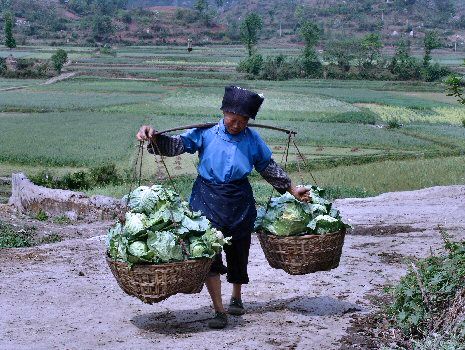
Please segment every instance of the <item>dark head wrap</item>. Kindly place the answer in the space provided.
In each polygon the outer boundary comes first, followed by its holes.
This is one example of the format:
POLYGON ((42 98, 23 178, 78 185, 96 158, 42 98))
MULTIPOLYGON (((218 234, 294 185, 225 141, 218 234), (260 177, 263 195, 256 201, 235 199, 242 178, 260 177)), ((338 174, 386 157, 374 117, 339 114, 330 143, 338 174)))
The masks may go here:
POLYGON ((255 119, 260 107, 264 100, 263 96, 256 93, 240 87, 234 86, 225 87, 225 93, 223 98, 221 110, 229 112, 250 118, 255 119))

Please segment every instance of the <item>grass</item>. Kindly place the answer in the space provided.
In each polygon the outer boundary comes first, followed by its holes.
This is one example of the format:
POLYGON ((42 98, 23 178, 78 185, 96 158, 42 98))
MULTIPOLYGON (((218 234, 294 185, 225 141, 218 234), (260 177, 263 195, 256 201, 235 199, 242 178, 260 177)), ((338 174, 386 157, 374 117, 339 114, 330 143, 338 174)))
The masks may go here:
MULTIPOLYGON (((347 188, 359 188, 372 194, 394 191, 414 190, 427 187, 465 183, 465 156, 428 159, 421 159, 394 161, 390 161, 352 166, 344 166, 328 169, 312 171, 319 186, 341 186, 347 188)), ((304 179, 310 181, 309 173, 304 173, 304 179)), ((293 174, 294 181, 299 181, 297 174, 293 174)))
POLYGON ((435 107, 427 109, 421 109, 404 107, 380 105, 376 104, 362 104, 361 106, 368 108, 371 111, 376 114, 381 121, 386 122, 394 119, 401 123, 428 123, 447 124, 460 125, 462 119, 465 114, 465 107, 454 106, 442 107, 435 107))
POLYGON ((55 111, 83 110, 94 109, 101 107, 114 105, 131 104, 143 102, 157 98, 157 95, 143 94, 134 96, 134 94, 116 94, 88 92, 77 92, 71 93, 63 91, 61 92, 54 91, 52 95, 48 90, 38 91, 34 91, 27 89, 16 91, 6 91, 0 92, 0 112, 5 111, 34 111, 38 112, 55 111))
POLYGON ((139 125, 143 124, 144 118, 129 115, 82 112, 67 112, 65 113, 22 114, 0 114, 0 118, 2 125, 0 132, 0 162, 4 162, 29 165, 78 166, 85 166, 96 165, 109 161, 126 166, 132 152, 133 138, 139 125))
POLYGON ((34 87, 34 91, 51 91, 56 92, 66 91, 71 94, 78 93, 87 93, 91 92, 104 93, 115 93, 134 94, 132 96, 139 94, 164 94, 168 92, 168 90, 160 84, 156 82, 146 81, 116 80, 118 79, 107 79, 95 77, 79 77, 72 80, 64 81, 48 86, 40 86, 34 87))
POLYGON ((418 138, 420 138, 432 140, 438 143, 443 143, 448 144, 452 147, 455 147, 461 149, 465 149, 465 128, 459 126, 453 125, 440 125, 418 124, 413 124, 409 125, 405 125, 403 128, 403 132, 407 132, 410 134, 414 135, 418 138))
POLYGON ((15 229, 12 225, 5 223, 0 220, 0 249, 5 248, 12 248, 29 247, 33 245, 33 236, 35 229, 31 227, 24 229, 19 230, 15 229))
POLYGON ((48 216, 46 212, 41 209, 36 213, 35 218, 36 220, 43 221, 47 221, 49 217, 48 216))
POLYGON ((15 87, 26 86, 34 85, 43 82, 43 80, 35 79, 12 79, 0 78, 0 90, 3 89, 15 87))
POLYGON ((5 248, 16 248, 29 247, 37 245, 54 243, 62 241, 62 237, 56 233, 51 233, 45 236, 40 237, 40 238, 36 236, 36 230, 35 226, 25 226, 19 229, 12 225, 4 222, 0 220, 0 249, 5 248))

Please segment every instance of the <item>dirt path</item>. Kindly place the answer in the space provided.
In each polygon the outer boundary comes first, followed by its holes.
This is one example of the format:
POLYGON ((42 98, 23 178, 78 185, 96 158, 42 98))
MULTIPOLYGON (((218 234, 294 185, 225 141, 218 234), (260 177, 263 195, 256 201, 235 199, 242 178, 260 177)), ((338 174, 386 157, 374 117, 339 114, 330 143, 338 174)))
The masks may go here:
MULTIPOLYGON (((355 227, 353 233, 347 236, 340 268, 333 271, 302 276, 290 276, 281 271, 271 269, 267 264, 257 240, 254 238, 251 253, 250 272, 251 284, 245 288, 243 297, 249 313, 239 318, 230 317, 230 326, 224 331, 211 331, 206 326, 206 321, 212 313, 206 290, 196 295, 177 295, 161 303, 150 306, 126 295, 119 289, 104 260, 104 231, 111 223, 99 223, 64 226, 34 222, 38 230, 62 231, 68 239, 59 243, 24 249, 9 249, 0 251, 0 303, 0 349, 181 349, 337 349, 353 315, 373 311, 370 295, 379 294, 384 285, 397 280, 406 270, 403 258, 410 256, 422 257, 441 249, 441 239, 437 229, 439 223, 456 239, 465 239, 465 186, 448 186, 408 192, 389 193, 374 198, 337 200, 336 205, 355 227)), ((0 218, 18 224, 25 219, 0 211, 0 218)), ((232 288, 225 283, 223 293, 225 301, 232 288)))
POLYGON ((58 76, 52 78, 40 84, 41 85, 48 85, 53 84, 57 82, 65 80, 70 79, 80 73, 78 72, 65 72, 67 73, 62 73, 58 76))

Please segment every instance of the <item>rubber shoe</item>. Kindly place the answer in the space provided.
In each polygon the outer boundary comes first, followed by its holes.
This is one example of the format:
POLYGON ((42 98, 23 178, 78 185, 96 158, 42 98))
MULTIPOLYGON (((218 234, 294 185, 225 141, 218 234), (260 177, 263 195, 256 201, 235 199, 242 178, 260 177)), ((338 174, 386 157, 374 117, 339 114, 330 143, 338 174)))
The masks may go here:
POLYGON ((215 315, 213 319, 211 319, 208 323, 208 327, 214 329, 222 329, 226 327, 228 323, 227 315, 226 313, 216 312, 215 311, 215 315))
POLYGON ((244 315, 245 313, 245 309, 242 303, 241 299, 235 298, 231 298, 230 305, 229 303, 228 313, 231 315, 237 316, 244 315))

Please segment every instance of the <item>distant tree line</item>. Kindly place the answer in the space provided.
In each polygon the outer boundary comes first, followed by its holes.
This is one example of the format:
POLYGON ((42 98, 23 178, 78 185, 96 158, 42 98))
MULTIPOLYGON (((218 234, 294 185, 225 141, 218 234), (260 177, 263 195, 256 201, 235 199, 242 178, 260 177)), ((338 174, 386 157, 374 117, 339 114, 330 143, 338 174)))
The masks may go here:
POLYGON ((316 23, 308 21, 300 21, 299 34, 305 45, 299 57, 291 57, 284 55, 268 57, 263 57, 256 49, 262 24, 260 17, 254 13, 250 13, 241 24, 241 40, 247 49, 248 57, 239 63, 238 71, 246 74, 249 79, 283 80, 295 78, 367 79, 380 80, 414 80, 435 81, 449 74, 449 70, 436 63, 431 62, 431 51, 441 47, 441 42, 437 33, 433 31, 425 33, 424 44, 424 56, 422 62, 411 55, 409 42, 403 39, 399 40, 396 46, 396 52, 392 58, 387 58, 382 55, 383 42, 380 33, 371 33, 359 38, 353 38, 328 42, 321 58, 316 49, 323 31, 316 23))

